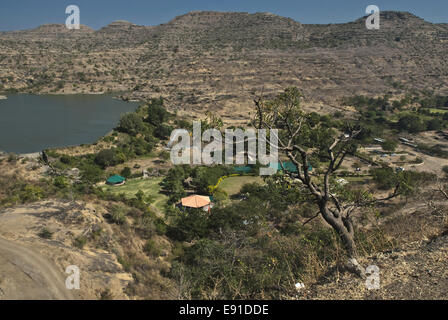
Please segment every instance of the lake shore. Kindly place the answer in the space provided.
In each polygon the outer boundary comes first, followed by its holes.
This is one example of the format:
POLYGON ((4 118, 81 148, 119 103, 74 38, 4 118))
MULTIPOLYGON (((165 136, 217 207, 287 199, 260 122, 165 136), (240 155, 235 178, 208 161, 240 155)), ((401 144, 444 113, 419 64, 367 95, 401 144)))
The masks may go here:
MULTIPOLYGON (((50 92, 39 92, 35 93, 26 91, 18 91, 13 93, 14 94, 23 94, 42 95, 57 96, 80 95, 103 95, 110 96, 114 99, 126 102, 141 103, 145 102, 141 99, 135 98, 130 98, 125 96, 121 93, 113 92, 108 92, 104 91, 100 92, 84 92, 76 91, 56 92, 58 93, 50 92)), ((9 98, 5 95, 0 95, 0 100, 6 100, 9 98)))
MULTIPOLYGON (((52 92, 40 91, 42 92, 37 92, 21 91, 19 90, 10 94, 30 94, 40 96, 48 95, 49 96, 68 96, 73 95, 100 95, 109 96, 116 100, 120 100, 126 102, 133 102, 142 103, 145 101, 138 98, 131 98, 124 93, 115 91, 116 92, 98 91, 93 92, 91 91, 87 92, 83 91, 75 91, 77 90, 72 91, 52 92)), ((5 100, 9 98, 5 95, 0 95, 0 100, 5 100)))
POLYGON ((0 150, 17 154, 23 154, 34 153, 50 147, 61 148, 94 143, 106 135, 117 126, 122 114, 135 111, 140 103, 124 101, 111 95, 86 94, 64 95, 42 94, 24 94, 20 93, 8 95, 7 100, 1 102, 0 115, 0 150), (24 119, 23 114, 28 114, 24 119))

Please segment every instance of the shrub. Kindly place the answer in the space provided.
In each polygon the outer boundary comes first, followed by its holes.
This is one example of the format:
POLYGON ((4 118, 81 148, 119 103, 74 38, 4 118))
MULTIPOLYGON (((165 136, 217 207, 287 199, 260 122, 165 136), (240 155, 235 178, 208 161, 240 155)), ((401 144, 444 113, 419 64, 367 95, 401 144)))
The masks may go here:
POLYGON ((122 132, 127 133, 134 136, 138 134, 139 133, 143 133, 146 129, 145 125, 142 119, 138 114, 134 113, 126 113, 128 114, 124 114, 121 118, 117 129, 122 132))
POLYGON ((118 205, 113 205, 110 210, 110 218, 111 222, 116 224, 121 225, 126 223, 126 217, 124 208, 118 205))
POLYGON ((155 127, 161 126, 160 125, 167 121, 170 115, 168 111, 163 107, 163 99, 161 98, 159 99, 152 99, 149 104, 148 112, 148 116, 145 120, 155 127))
POLYGON ((47 239, 51 239, 53 235, 53 231, 52 233, 48 228, 44 227, 40 232, 38 235, 42 238, 47 239))
POLYGON ((61 189, 62 189, 68 186, 69 183, 68 182, 66 177, 62 176, 58 176, 53 180, 53 184, 57 187, 61 189))
POLYGON ((118 262, 122 265, 123 269, 127 272, 130 272, 131 270, 132 264, 129 260, 124 257, 121 256, 117 258, 118 262))
POLYGON ((120 173, 120 175, 128 179, 131 175, 132 173, 130 168, 128 167, 126 167, 122 169, 120 173))
POLYGON ((426 130, 426 126, 425 124, 419 116, 415 115, 405 115, 400 118, 397 124, 398 128, 401 130, 405 130, 413 133, 417 133, 426 130))
POLYGON ((397 141, 392 140, 388 139, 382 144, 382 148, 386 151, 395 151, 396 148, 398 144, 397 141))
POLYGON ((66 155, 64 155, 60 157, 60 161, 65 164, 70 164, 71 162, 71 157, 66 155))
POLYGON ((125 161, 125 158, 123 154, 114 149, 107 149, 99 152, 95 158, 95 163, 104 168, 108 167, 109 166, 114 166, 125 161))
POLYGON ((377 169, 372 169, 370 172, 373 178, 373 179, 377 184, 379 189, 384 190, 388 190, 396 186, 397 182, 397 178, 392 168, 379 168, 377 169))
POLYGON ((8 156, 7 161, 10 162, 14 162, 18 160, 18 156, 12 153, 8 154, 8 156))
POLYGON ((442 129, 443 125, 443 124, 442 120, 434 118, 434 119, 429 120, 427 123, 427 130, 431 131, 432 130, 438 130, 442 129))
POLYGON ((173 127, 170 126, 165 124, 162 124, 158 126, 154 133, 154 135, 158 138, 163 139, 167 139, 170 137, 172 130, 173 132, 173 127))
POLYGON ((82 180, 89 183, 95 183, 100 181, 104 178, 103 175, 103 170, 94 164, 86 163, 80 167, 82 180))
POLYGON ((109 288, 106 289, 100 292, 100 300, 113 300, 113 298, 114 298, 112 293, 109 288))
POLYGON ((448 174, 448 165, 444 165, 446 166, 443 166, 442 170, 447 176, 448 174))
POLYGON ((180 212, 174 217, 174 220, 167 232, 167 234, 171 239, 183 241, 190 241, 195 239, 199 239, 205 236, 209 231, 209 223, 207 219, 207 213, 200 209, 193 209, 191 208, 186 211, 180 212))
POLYGON ((159 235, 163 235, 166 234, 167 230, 167 226, 162 218, 157 218, 154 222, 155 229, 157 234, 159 235))
POLYGON ((228 197, 228 195, 226 191, 220 188, 216 188, 213 193, 213 197, 214 201, 219 202, 226 200, 228 197))
POLYGON ((83 249, 87 242, 87 238, 84 236, 78 236, 78 237, 74 239, 73 245, 78 248, 81 249, 83 249))
POLYGON ((27 183, 19 193, 20 198, 23 203, 28 202, 35 201, 40 199, 44 197, 44 191, 39 186, 35 186, 28 184, 27 183))
POLYGON ((149 255, 155 257, 155 256, 159 256, 161 253, 161 252, 160 248, 158 248, 154 240, 150 239, 148 239, 144 247, 144 251, 149 255))
POLYGON ((170 158, 170 153, 164 150, 162 150, 159 154, 158 156, 162 159, 166 161, 167 160, 170 158))

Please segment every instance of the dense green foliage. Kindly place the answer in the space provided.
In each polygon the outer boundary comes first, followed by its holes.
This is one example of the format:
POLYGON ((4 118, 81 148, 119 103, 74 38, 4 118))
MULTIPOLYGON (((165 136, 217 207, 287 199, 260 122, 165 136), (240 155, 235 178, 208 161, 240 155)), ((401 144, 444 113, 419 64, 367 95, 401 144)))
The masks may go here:
POLYGON ((360 139, 366 142, 375 137, 387 137, 388 133, 393 132, 405 132, 416 133, 429 130, 439 130, 448 127, 448 115, 443 110, 447 108, 446 103, 448 97, 425 95, 421 96, 416 94, 408 95, 400 100, 391 100, 390 96, 386 96, 378 98, 371 98, 363 96, 357 96, 344 99, 344 104, 354 106, 359 113, 359 117, 354 123, 363 128, 360 139), (441 110, 440 112, 431 112, 430 109, 441 110))
POLYGON ((116 165, 124 162, 126 158, 124 154, 119 151, 115 149, 107 149, 101 151, 96 155, 95 159, 95 163, 103 168, 116 165))
POLYGON ((147 128, 144 123, 142 117, 140 116, 136 113, 127 113, 121 117, 118 128, 117 129, 121 131, 129 134, 133 136, 135 136, 140 133, 144 133, 147 129, 147 128))
MULTIPOLYGON (((326 266, 339 259, 340 245, 337 235, 330 229, 318 226, 304 226, 299 221, 312 215, 316 209, 308 201, 309 195, 299 187, 288 184, 279 176, 268 179, 266 185, 253 184, 244 186, 241 193, 244 197, 244 201, 237 201, 227 206, 214 208, 210 215, 200 210, 188 212, 173 212, 167 235, 175 241, 187 241, 193 244, 183 247, 173 265, 169 275, 177 280, 181 278, 190 285, 183 296, 200 299, 206 298, 231 299, 255 299, 268 298, 279 299, 286 295, 293 295, 295 283, 311 278, 320 273, 326 266), (302 205, 297 207, 297 201, 302 200, 302 205)), ((367 251, 374 246, 385 247, 388 243, 380 236, 371 234, 368 238, 362 233, 364 239, 371 239, 360 246, 367 251)))
POLYGON ((385 168, 379 168, 371 169, 370 172, 372 176, 374 181, 377 185, 379 189, 384 190, 388 190, 398 187, 398 191, 403 195, 410 196, 408 195, 414 194, 423 183, 434 180, 436 176, 432 174, 424 172, 408 171, 395 172, 392 168, 387 167, 385 168))

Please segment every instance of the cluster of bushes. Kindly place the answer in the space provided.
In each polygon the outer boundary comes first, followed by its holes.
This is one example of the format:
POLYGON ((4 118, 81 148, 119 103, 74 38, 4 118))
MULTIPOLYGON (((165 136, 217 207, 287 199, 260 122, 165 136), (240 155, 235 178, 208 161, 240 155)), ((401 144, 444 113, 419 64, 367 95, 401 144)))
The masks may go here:
POLYGON ((421 108, 434 108, 441 109, 448 108, 448 96, 433 95, 429 95, 420 99, 419 103, 420 101, 421 108))
POLYGON ((149 142, 153 140, 153 137, 160 139, 168 139, 173 129, 167 122, 173 117, 164 107, 164 103, 162 98, 157 99, 153 99, 148 103, 146 115, 144 113, 142 108, 141 108, 135 112, 126 114, 121 117, 117 130, 128 134, 134 137, 138 135, 144 136, 144 140, 149 142))
POLYGON ((444 105, 445 98, 441 97, 438 98, 434 97, 421 98, 417 96, 412 97, 408 94, 404 99, 391 101, 389 96, 387 96, 377 98, 373 98, 362 96, 357 96, 344 99, 343 104, 354 106, 357 110, 359 114, 359 119, 352 123, 356 127, 363 129, 361 133, 357 138, 363 142, 367 142, 376 137, 386 136, 386 131, 405 131, 413 133, 423 132, 421 131, 439 130, 448 127, 448 115, 431 113, 427 108, 438 108, 441 104, 444 105), (402 111, 404 106, 408 106, 406 111, 402 111), (420 103, 421 108, 414 107, 420 103), (398 118, 398 121, 393 121, 394 118, 398 118))
POLYGON ((0 182, 0 206, 7 206, 19 204, 32 202, 44 199, 57 194, 59 190, 51 181, 45 180, 40 181, 36 183, 31 184, 14 177, 1 177, 0 182))
POLYGON ((440 145, 428 146, 423 144, 419 144, 418 147, 419 150, 431 156, 442 158, 448 158, 448 152, 445 147, 444 145, 440 145))
MULTIPOLYGON (((193 189, 196 193, 206 195, 217 195, 220 199, 225 196, 222 190, 214 188, 222 177, 232 175, 236 172, 233 166, 218 165, 212 166, 198 166, 193 168, 187 165, 177 166, 170 169, 162 182, 161 181, 162 190, 169 195, 169 203, 174 203, 186 195, 186 188, 193 189), (189 177, 191 181, 186 182, 189 177)), ((255 173, 257 171, 258 165, 250 166, 255 173)))
MULTIPOLYGON (((439 109, 434 110, 422 108, 421 107, 418 111, 419 114, 424 114, 422 115, 430 116, 446 121, 448 120, 448 112, 439 111, 436 111, 439 109)), ((446 110, 448 111, 448 109, 446 110)))
POLYGON ((378 188, 382 190, 389 190, 394 188, 400 185, 400 193, 404 195, 409 195, 415 192, 422 184, 436 179, 436 175, 431 173, 423 172, 410 171, 406 170, 407 171, 395 172, 391 167, 387 167, 383 168, 379 168, 371 169, 370 172, 373 178, 373 180, 377 185, 378 188))
POLYGON ((405 131, 413 133, 424 132, 422 131, 440 130, 446 126, 446 121, 438 118, 425 119, 420 116, 416 114, 407 114, 400 117, 398 122, 395 127, 401 131, 405 131))
POLYGON ((77 156, 59 155, 55 152, 50 150, 46 151, 47 155, 59 160, 57 161, 53 161, 52 165, 54 168, 62 171, 73 168, 77 168, 80 170, 82 183, 93 184, 105 179, 104 168, 111 163, 118 163, 119 159, 123 159, 122 155, 117 155, 115 149, 111 149, 109 150, 104 150, 96 154, 89 154, 81 156, 77 156))
MULTIPOLYGON (((171 216, 167 234, 174 242, 182 244, 182 250, 176 250, 177 257, 168 276, 178 280, 182 279, 187 284, 182 296, 197 299, 278 299, 296 294, 294 283, 315 280, 332 263, 340 259, 341 245, 338 237, 331 229, 319 224, 301 225, 299 217, 309 217, 315 214, 316 209, 308 200, 309 195, 299 188, 288 188, 287 184, 275 183, 274 179, 268 180, 266 185, 251 184, 243 186, 244 201, 237 201, 225 207, 218 207, 207 213, 200 210, 193 210, 186 212, 175 211, 171 216), (303 205, 299 207, 295 206, 298 199, 303 199, 303 205)), ((361 251, 366 254, 373 244, 378 247, 387 245, 383 238, 368 236, 361 232, 362 238, 361 251), (375 243, 368 242, 373 239, 375 243)))

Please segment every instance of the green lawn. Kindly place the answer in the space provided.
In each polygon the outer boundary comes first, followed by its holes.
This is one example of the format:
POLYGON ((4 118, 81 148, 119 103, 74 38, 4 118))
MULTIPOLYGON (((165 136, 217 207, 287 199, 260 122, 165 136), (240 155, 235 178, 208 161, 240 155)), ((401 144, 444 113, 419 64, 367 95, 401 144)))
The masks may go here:
POLYGON ((370 176, 356 176, 352 177, 344 177, 342 178, 350 182, 361 183, 367 182, 373 178, 370 176))
POLYGON ((234 177, 230 177, 225 179, 220 183, 219 188, 224 189, 222 190, 226 191, 229 196, 232 195, 239 193, 241 188, 244 184, 258 182, 256 183, 262 184, 264 183, 263 179, 259 176, 236 176, 234 177))
POLYGON ((109 192, 116 194, 124 193, 126 197, 130 198, 134 198, 136 193, 140 190, 145 193, 146 196, 150 196, 155 199, 152 205, 162 212, 168 198, 166 195, 160 193, 160 188, 159 184, 163 178, 152 178, 150 179, 136 179, 128 180, 125 185, 119 186, 114 187, 106 185, 102 187, 103 190, 109 192))
POLYGON ((444 113, 448 112, 448 110, 446 109, 428 108, 430 109, 428 110, 432 113, 444 113))

